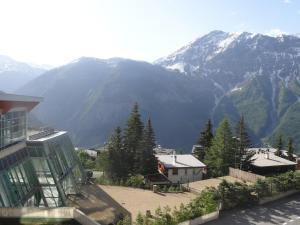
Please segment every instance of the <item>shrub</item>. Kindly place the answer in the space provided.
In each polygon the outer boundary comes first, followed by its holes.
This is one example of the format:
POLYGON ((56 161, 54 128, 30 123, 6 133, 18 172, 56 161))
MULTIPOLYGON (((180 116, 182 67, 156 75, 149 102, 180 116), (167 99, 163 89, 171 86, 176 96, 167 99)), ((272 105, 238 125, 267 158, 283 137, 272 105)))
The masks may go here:
POLYGON ((177 189, 173 186, 171 186, 168 188, 168 192, 175 192, 176 190, 177 189))
POLYGON ((123 219, 118 221, 117 224, 118 225, 131 225, 131 221, 129 216, 125 216, 123 219))
POLYGON ((126 182, 126 186, 134 187, 139 188, 143 188, 145 185, 144 181, 144 177, 141 175, 135 175, 130 177, 129 177, 126 182))
POLYGON ((173 217, 172 218, 171 209, 168 207, 164 207, 164 208, 162 211, 160 207, 155 211, 155 219, 153 225, 175 225, 177 224, 173 217))
POLYGON ((221 199, 223 209, 229 209, 233 208, 237 206, 243 206, 251 204, 255 201, 255 197, 252 194, 253 188, 244 183, 237 182, 233 183, 230 183, 225 180, 223 180, 218 187, 218 191, 221 199))
POLYGON ((258 179, 254 185, 253 188, 254 188, 254 192, 257 194, 257 198, 259 199, 264 197, 271 196, 272 194, 270 188, 270 186, 267 180, 264 180, 258 179))
POLYGON ((174 218, 177 223, 183 222, 190 219, 190 213, 189 208, 185 206, 181 203, 181 204, 178 210, 177 210, 176 206, 173 212, 173 214, 174 218))
POLYGON ((168 187, 166 185, 162 187, 164 188, 162 190, 163 192, 167 192, 168 191, 168 187))

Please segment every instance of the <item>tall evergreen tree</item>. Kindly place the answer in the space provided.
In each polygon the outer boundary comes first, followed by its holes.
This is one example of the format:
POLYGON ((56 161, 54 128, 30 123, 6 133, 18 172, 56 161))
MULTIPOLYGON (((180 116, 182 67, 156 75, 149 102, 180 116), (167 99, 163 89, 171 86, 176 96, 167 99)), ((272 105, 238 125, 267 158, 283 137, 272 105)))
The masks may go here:
POLYGON ((228 168, 234 166, 234 162, 235 152, 233 138, 231 128, 228 120, 224 119, 217 128, 216 133, 213 139, 211 148, 206 152, 205 158, 205 162, 208 166, 208 171, 210 171, 211 175, 214 176, 222 176, 227 174, 228 172, 228 168))
POLYGON ((146 126, 144 130, 142 139, 140 142, 139 147, 137 153, 138 158, 137 163, 137 172, 143 175, 157 173, 157 161, 153 150, 155 146, 155 136, 150 117, 147 122, 146 126))
POLYGON ((212 124, 210 119, 209 119, 206 125, 204 130, 200 133, 200 137, 197 143, 199 145, 201 145, 201 148, 196 149, 196 150, 194 153, 195 156, 200 160, 204 160, 205 155, 205 151, 207 151, 211 146, 213 137, 212 128, 212 124))
POLYGON ((293 157, 294 152, 293 143, 293 139, 291 138, 290 137, 288 142, 287 149, 287 159, 291 161, 294 161, 294 155, 293 157))
POLYGON ((128 174, 128 170, 126 161, 124 161, 125 154, 124 147, 122 141, 122 132, 119 126, 114 131, 109 140, 107 148, 108 150, 108 168, 107 172, 110 178, 114 181, 119 181, 126 178, 128 174))
POLYGON ((123 159, 127 161, 130 173, 134 174, 136 169, 137 163, 137 157, 136 152, 143 135, 143 124, 140 117, 138 104, 136 103, 135 102, 133 109, 127 122, 127 127, 125 128, 124 137, 124 147, 126 151, 127 155, 126 158, 123 159))
POLYGON ((252 153, 246 150, 251 146, 251 142, 247 131, 247 127, 244 120, 244 116, 242 116, 238 122, 237 124, 236 131, 236 136, 235 140, 236 144, 235 163, 235 167, 238 168, 242 169, 246 169, 250 166, 251 160, 252 157, 254 153, 252 153))
POLYGON ((275 153, 275 155, 280 156, 281 156, 281 151, 283 147, 283 141, 281 133, 278 137, 276 145, 276 149, 277 149, 275 153))

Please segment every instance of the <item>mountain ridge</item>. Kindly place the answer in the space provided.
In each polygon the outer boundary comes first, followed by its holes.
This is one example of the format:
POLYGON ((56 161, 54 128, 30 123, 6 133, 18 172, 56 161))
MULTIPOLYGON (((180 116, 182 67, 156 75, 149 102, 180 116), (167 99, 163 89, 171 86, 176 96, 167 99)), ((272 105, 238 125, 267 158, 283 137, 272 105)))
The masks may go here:
POLYGON ((27 94, 44 96, 46 100, 36 111, 37 115, 44 121, 49 122, 70 131, 76 144, 85 145, 89 143, 96 144, 98 135, 98 143, 105 141, 113 127, 120 125, 124 126, 127 117, 134 102, 140 103, 142 115, 144 119, 149 115, 154 117, 153 121, 159 121, 157 127, 158 139, 161 144, 173 147, 189 149, 196 140, 201 128, 208 118, 212 118, 215 125, 226 115, 234 124, 243 114, 247 122, 255 144, 259 144, 261 140, 272 143, 282 131, 295 139, 296 146, 300 148, 300 134, 296 128, 292 127, 293 133, 287 132, 289 126, 294 126, 290 121, 300 109, 297 102, 300 97, 300 38, 289 35, 282 35, 275 37, 245 32, 239 33, 229 33, 221 31, 213 31, 167 56, 158 60, 153 65, 147 62, 116 58, 110 59, 101 59, 84 57, 64 66, 51 70, 24 86, 20 91, 27 94), (62 115, 56 118, 50 115, 60 111, 62 115), (96 118, 94 121, 85 118, 96 118), (81 124, 76 127, 75 122, 81 124), (73 107, 79 105, 80 109, 73 107), (76 103, 74 99, 79 98, 76 103))

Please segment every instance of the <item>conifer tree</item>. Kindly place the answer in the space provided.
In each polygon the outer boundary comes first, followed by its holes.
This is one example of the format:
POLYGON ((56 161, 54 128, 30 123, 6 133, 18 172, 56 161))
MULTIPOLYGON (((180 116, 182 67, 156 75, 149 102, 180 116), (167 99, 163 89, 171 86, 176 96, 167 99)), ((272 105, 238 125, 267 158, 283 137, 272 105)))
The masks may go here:
POLYGON ((140 142, 139 147, 137 153, 138 158, 137 163, 137 172, 143 175, 157 173, 157 161, 153 150, 155 146, 155 136, 150 117, 147 122, 146 126, 144 130, 142 139, 140 142))
POLYGON ((128 168, 131 174, 135 174, 136 167, 137 165, 137 161, 136 163, 137 157, 136 152, 143 135, 143 124, 140 117, 138 104, 136 103, 135 102, 133 109, 127 122, 127 127, 125 128, 124 135, 124 147, 127 155, 125 156, 127 157, 122 160, 126 160, 128 164, 128 168))
POLYGON ((275 153, 275 155, 280 156, 281 156, 281 151, 283 147, 283 142, 281 133, 278 137, 277 144, 276 145, 276 149, 277 149, 275 153))
POLYGON ((217 128, 216 133, 212 141, 212 145, 208 151, 206 152, 205 159, 205 163, 206 163, 208 167, 208 171, 210 171, 210 175, 215 176, 222 176, 227 174, 228 172, 228 168, 233 166, 234 164, 235 151, 231 128, 228 120, 224 119, 217 128))
POLYGON ((291 161, 294 161, 294 155, 293 157, 294 152, 293 143, 293 139, 291 138, 290 137, 288 142, 287 149, 287 159, 291 161))
POLYGON ((254 153, 248 152, 247 149, 251 146, 251 142, 249 136, 247 132, 247 127, 244 120, 244 116, 242 116, 239 121, 236 128, 236 140, 235 138, 236 144, 235 163, 235 167, 237 167, 241 169, 246 169, 250 166, 251 160, 252 157, 254 153))
POLYGON ((119 181, 126 178, 128 174, 128 171, 126 161, 124 161, 125 154, 124 149, 124 147, 122 141, 122 132, 119 126, 114 131, 109 140, 107 148, 108 150, 108 170, 107 172, 110 178, 114 181, 119 181))
POLYGON ((197 143, 199 146, 200 144, 202 149, 197 148, 194 154, 199 160, 204 160, 205 155, 205 151, 207 151, 211 146, 213 137, 212 128, 212 124, 210 119, 209 119, 206 125, 204 130, 200 133, 200 137, 197 143))

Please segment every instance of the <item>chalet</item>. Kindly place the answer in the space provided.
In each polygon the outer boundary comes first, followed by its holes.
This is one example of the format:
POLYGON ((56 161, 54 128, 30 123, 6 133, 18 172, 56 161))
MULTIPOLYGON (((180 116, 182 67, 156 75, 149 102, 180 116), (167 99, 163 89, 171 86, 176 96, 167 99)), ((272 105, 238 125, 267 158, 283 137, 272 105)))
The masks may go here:
MULTIPOLYGON (((251 171, 257 174, 264 175, 266 175, 281 172, 286 172, 290 170, 295 170, 297 163, 275 155, 276 149, 272 148, 249 148, 248 151, 250 151, 254 153, 254 154, 251 159, 252 160, 250 168, 251 171)), ((285 150, 281 150, 281 155, 287 157, 287 153, 285 150)), ((296 161, 297 156, 295 155, 294 156, 296 161)))
POLYGON ((201 180, 203 176, 203 173, 207 172, 206 171, 206 165, 201 162, 192 155, 190 154, 177 155, 173 153, 172 155, 156 155, 156 156, 158 160, 158 171, 166 177, 173 183, 186 183, 201 180))

